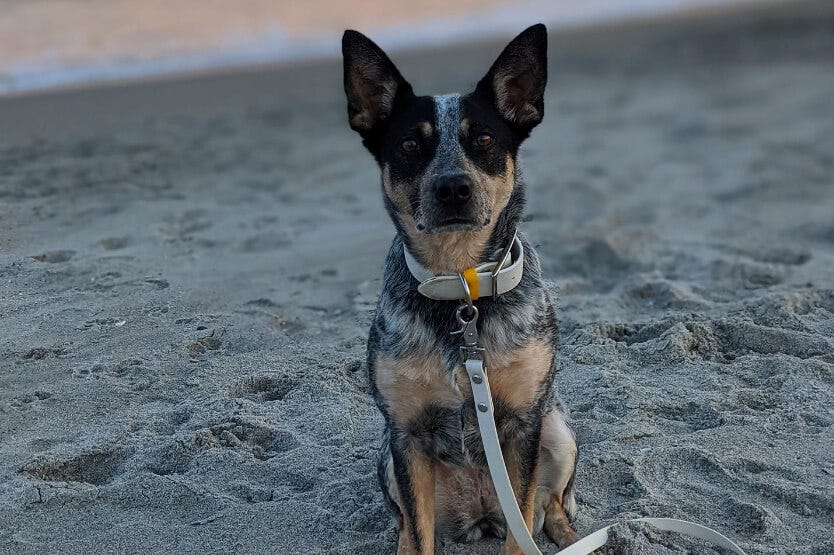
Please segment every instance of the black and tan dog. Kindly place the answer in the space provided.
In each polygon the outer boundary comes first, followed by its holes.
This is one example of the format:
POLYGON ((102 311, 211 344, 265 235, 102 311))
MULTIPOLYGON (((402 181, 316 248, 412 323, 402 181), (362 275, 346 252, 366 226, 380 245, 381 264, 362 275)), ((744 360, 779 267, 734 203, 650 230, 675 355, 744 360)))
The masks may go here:
MULTIPOLYGON (((459 302, 430 299, 418 292, 418 283, 406 263, 406 250, 425 269, 436 274, 456 274, 496 258, 513 239, 522 214, 525 195, 516 164, 519 146, 544 116, 543 96, 547 77, 545 26, 539 24, 524 31, 507 46, 473 92, 464 95, 418 96, 383 51, 363 34, 348 30, 343 36, 344 78, 350 124, 381 167, 384 202, 397 231, 387 259, 381 295, 369 338, 368 361, 372 391, 386 422, 378 470, 382 491, 399 524, 399 553, 434 553, 436 532, 462 541, 474 541, 485 535, 506 536, 506 527, 485 462, 469 380, 459 358, 460 339, 451 335, 459 302)), ((579 539, 568 522, 575 508, 573 489, 577 448, 553 390, 557 329, 553 307, 541 282, 539 262, 533 248, 519 235, 523 250, 523 273, 517 286, 501 295, 478 299, 480 338, 485 348, 499 434, 511 480, 529 530, 544 530, 561 548, 579 539)), ((519 551, 510 536, 502 551, 519 551)))

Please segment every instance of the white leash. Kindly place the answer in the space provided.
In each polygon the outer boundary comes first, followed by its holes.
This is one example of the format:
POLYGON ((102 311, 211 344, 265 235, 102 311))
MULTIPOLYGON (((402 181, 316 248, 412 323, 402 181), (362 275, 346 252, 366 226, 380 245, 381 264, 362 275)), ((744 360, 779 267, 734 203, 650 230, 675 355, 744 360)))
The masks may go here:
POLYGON ((516 500, 504 461, 493 414, 493 407, 489 384, 482 361, 467 359, 465 365, 472 387, 478 422, 482 441, 490 473, 502 511, 505 517, 508 528, 519 547, 525 555, 542 555, 531 536, 516 500))
MULTIPOLYGON (((519 547, 525 555, 542 555, 530 534, 516 500, 506 468, 494 419, 493 406, 486 370, 483 365, 483 351, 480 359, 465 359, 465 367, 471 383, 481 437, 490 473, 503 514, 504 513, 508 528, 519 547)), ((724 535, 708 527, 688 521, 668 518, 646 518, 632 519, 632 522, 645 522, 660 530, 680 533, 706 541, 740 555, 747 555, 740 547, 724 535)), ((587 555, 608 542, 608 530, 615 525, 610 525, 587 536, 570 546, 558 552, 558 555, 587 555)), ((477 321, 477 313, 471 323, 464 325, 465 334, 470 333, 465 329, 477 321)), ((470 338, 464 335, 465 344, 470 338)))
MULTIPOLYGON (((457 318, 462 327, 453 334, 462 336, 461 352, 472 390, 481 439, 495 491, 509 530, 524 555, 542 555, 528 529, 516 499, 506 467, 494 418, 494 408, 486 369, 484 365, 485 355, 484 349, 479 345, 477 325, 478 311, 472 302, 467 281, 461 274, 460 283, 466 294, 466 302, 457 309, 457 318), (464 317, 464 313, 469 313, 469 319, 464 317)), ((640 518, 633 521, 647 523, 661 530, 682 533, 711 543, 729 550, 738 555, 746 555, 740 547, 725 536, 710 528, 688 521, 666 518, 640 518)), ((607 543, 610 525, 559 551, 557 555, 587 555, 607 543)))
MULTIPOLYGON (((683 520, 668 518, 658 518, 647 517, 629 520, 625 522, 645 522, 660 530, 675 532, 703 540, 730 551, 739 555, 746 555, 740 547, 724 535, 708 527, 695 523, 683 520)), ((588 555, 596 549, 605 545, 608 540, 608 530, 616 525, 610 525, 585 537, 581 540, 558 552, 558 555, 588 555)))

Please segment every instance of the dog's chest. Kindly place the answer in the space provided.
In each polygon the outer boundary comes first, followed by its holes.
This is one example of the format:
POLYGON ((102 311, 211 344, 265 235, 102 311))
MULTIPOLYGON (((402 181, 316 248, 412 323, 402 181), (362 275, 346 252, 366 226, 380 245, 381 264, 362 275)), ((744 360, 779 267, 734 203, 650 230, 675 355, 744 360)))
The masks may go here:
MULTIPOLYGON (((387 412, 397 427, 414 447, 450 464, 485 464, 469 380, 463 367, 459 364, 451 373, 438 355, 414 355, 395 359, 379 358, 375 366, 376 385, 385 403, 387 412)), ((542 339, 533 339, 525 346, 502 353, 493 353, 487 360, 487 372, 494 400, 496 421, 500 435, 507 438, 517 437, 523 428, 535 422, 536 400, 547 391, 552 374, 553 348, 551 343, 542 339)))

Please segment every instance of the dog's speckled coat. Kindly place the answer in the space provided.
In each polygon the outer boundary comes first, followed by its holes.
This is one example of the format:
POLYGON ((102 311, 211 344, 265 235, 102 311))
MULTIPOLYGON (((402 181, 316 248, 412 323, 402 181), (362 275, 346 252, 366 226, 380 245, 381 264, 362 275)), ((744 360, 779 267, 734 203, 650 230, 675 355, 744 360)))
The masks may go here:
MULTIPOLYGON (((380 298, 368 341, 368 366, 372 393, 386 421, 377 473, 385 498, 398 523, 400 553, 434 553, 436 532, 464 541, 478 540, 484 533, 499 537, 507 535, 485 460, 470 385, 458 355, 459 338, 451 335, 459 302, 430 300, 417 292, 418 283, 406 267, 403 250, 407 247, 423 265, 436 272, 457 272, 498 257, 517 229, 524 208, 524 185, 517 172, 518 147, 544 116, 543 94, 546 82, 546 30, 541 24, 528 29, 511 42, 471 94, 418 97, 384 53, 365 36, 348 30, 343 41, 346 92, 350 122, 380 165, 385 204, 398 231, 387 257, 380 298)), ((545 530, 556 543, 564 547, 578 538, 567 520, 574 509, 573 482, 578 450, 553 391, 557 326, 553 306, 542 284, 538 257, 522 234, 525 268, 519 286, 499 297, 477 299, 481 345, 485 348, 498 429, 508 470, 521 509, 531 531, 545 530)), ((514 554, 519 550, 510 534, 503 551, 514 554)))

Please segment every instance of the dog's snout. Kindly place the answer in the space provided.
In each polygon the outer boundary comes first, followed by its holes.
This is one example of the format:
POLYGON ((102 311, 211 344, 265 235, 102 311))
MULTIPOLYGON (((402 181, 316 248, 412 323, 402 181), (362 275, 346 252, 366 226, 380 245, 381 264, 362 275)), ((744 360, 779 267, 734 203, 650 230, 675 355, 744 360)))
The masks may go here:
POLYGON ((466 174, 456 174, 454 175, 446 175, 436 178, 434 184, 434 195, 436 200, 442 205, 463 205, 472 197, 472 180, 466 174))

